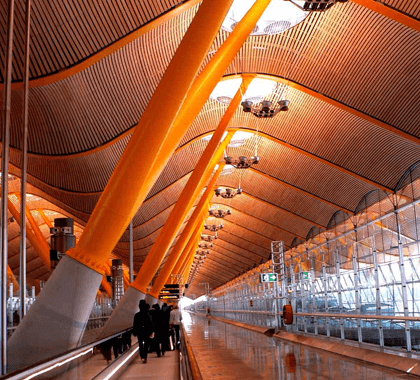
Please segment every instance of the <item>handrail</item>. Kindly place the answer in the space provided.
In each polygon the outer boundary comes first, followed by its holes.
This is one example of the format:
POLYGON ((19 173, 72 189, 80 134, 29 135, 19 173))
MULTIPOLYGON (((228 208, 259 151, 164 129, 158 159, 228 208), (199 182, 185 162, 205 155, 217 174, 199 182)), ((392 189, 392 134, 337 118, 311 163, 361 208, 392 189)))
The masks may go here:
POLYGON ((84 355, 93 352, 93 348, 98 345, 109 340, 118 336, 132 329, 131 327, 111 335, 94 342, 85 345, 74 349, 70 351, 65 354, 57 356, 42 363, 29 367, 18 372, 8 374, 1 378, 1 380, 21 380, 29 378, 31 379, 36 377, 38 373, 39 374, 44 373, 84 355))
MULTIPOLYGON (((324 313, 311 313, 295 312, 294 315, 301 317, 306 317, 304 316, 313 317, 341 318, 352 319, 366 319, 373 320, 377 319, 386 320, 411 321, 416 321, 420 322, 420 316, 416 317, 403 316, 393 315, 377 315, 351 314, 324 313)), ((264 311, 235 310, 214 310, 213 312, 238 313, 263 314, 267 314, 274 315, 274 312, 264 311)), ((282 312, 278 312, 277 315, 282 315, 282 312)))

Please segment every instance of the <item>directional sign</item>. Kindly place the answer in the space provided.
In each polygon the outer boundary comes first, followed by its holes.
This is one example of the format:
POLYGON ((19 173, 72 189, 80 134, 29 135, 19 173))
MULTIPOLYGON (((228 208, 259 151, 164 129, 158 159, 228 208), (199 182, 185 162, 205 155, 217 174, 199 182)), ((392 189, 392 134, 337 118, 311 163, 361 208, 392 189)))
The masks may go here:
POLYGON ((170 289, 168 288, 175 289, 179 289, 180 285, 178 284, 165 284, 163 288, 170 289))
POLYGON ((179 289, 162 289, 160 293, 161 294, 179 294, 179 289))
POLYGON ((265 273, 260 275, 260 282, 277 282, 277 273, 265 273))
POLYGON ((167 300, 174 299, 179 299, 179 294, 175 295, 176 294, 167 295, 159 294, 159 299, 167 300))

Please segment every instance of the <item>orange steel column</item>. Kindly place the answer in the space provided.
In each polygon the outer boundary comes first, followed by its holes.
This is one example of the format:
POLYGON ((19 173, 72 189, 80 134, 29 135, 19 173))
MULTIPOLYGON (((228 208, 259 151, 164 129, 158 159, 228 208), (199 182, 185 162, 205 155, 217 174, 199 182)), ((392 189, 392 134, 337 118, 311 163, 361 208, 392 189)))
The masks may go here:
POLYGON ((162 151, 164 144, 194 80, 230 7, 232 0, 205 0, 201 5, 141 118, 132 136, 90 218, 77 246, 68 252, 67 255, 96 271, 102 274, 104 264, 129 223, 141 204, 182 137, 189 124, 184 124, 180 134, 173 136, 174 150, 162 151), (139 162, 139 152, 141 152, 142 162, 139 162), (164 103, 165 109, 161 110, 164 103))
MULTIPOLYGON (((169 153, 159 158, 149 172, 150 177, 145 179, 143 188, 136 185, 133 190, 139 192, 138 199, 143 199, 149 191, 172 153, 174 152, 186 130, 193 121, 214 88, 241 47, 271 0, 257 0, 252 7, 235 28, 194 82, 172 127, 160 152, 169 153)), ((128 327, 132 322, 128 316, 136 310, 139 298, 145 295, 134 287, 129 287, 101 333, 102 336, 116 332, 120 329, 128 327)), ((107 244, 111 248, 105 248, 103 243, 101 248, 111 250, 115 245, 131 219, 132 211, 127 207, 121 210, 127 214, 127 219, 118 226, 121 230, 115 238, 107 239, 107 244)), ((130 175, 140 175, 129 169, 128 178, 122 178, 127 188, 134 188, 130 180, 130 175)), ((95 240, 104 238, 107 234, 100 231, 101 236, 97 235, 97 239, 93 239, 91 233, 91 243, 94 250, 95 240)), ((114 194, 118 198, 125 195, 124 191, 120 194, 114 194)), ((108 221, 110 216, 103 216, 103 220, 108 221)), ((133 206, 135 210, 141 202, 140 201, 133 206)), ((101 227, 99 222, 95 222, 98 229, 101 227)), ((112 216, 114 205, 110 211, 112 216)), ((90 230, 86 227, 85 234, 90 230)), ((149 134, 155 134, 151 130, 149 134)), ((115 222, 113 227, 117 227, 115 222)), ((159 108, 156 112, 160 112, 159 108)))
POLYGON ((230 118, 225 122, 220 124, 202 155, 199 161, 181 194, 158 237, 153 245, 144 262, 135 281, 130 285, 146 294, 149 285, 173 241, 178 231, 197 197, 211 175, 215 166, 219 161, 231 138, 235 132, 229 132, 223 141, 224 142, 220 142, 226 129, 230 118))
POLYGON ((131 285, 145 294, 149 284, 160 265, 178 231, 199 193, 204 186, 215 165, 220 159, 234 132, 229 132, 222 143, 219 144, 231 120, 242 100, 242 94, 244 94, 255 75, 244 75, 242 83, 234 97, 231 101, 226 111, 195 168, 189 180, 170 215, 141 268, 137 280, 131 285))
MULTIPOLYGON (((183 135, 206 101, 211 92, 242 45, 271 0, 258 0, 238 24, 192 85, 184 102, 180 98, 181 90, 175 97, 176 101, 165 102, 170 108, 162 112, 162 100, 174 97, 174 87, 185 90, 186 75, 191 72, 191 60, 201 52, 194 44, 181 48, 183 41, 143 115, 94 211, 76 248, 67 254, 100 273, 103 269, 103 263, 107 258, 177 146, 183 135), (142 152, 143 161, 141 165, 138 164, 138 152, 142 152), (184 55, 179 68, 179 54, 184 55), (172 115, 182 106, 177 115, 172 115)), ((192 29, 194 34, 199 34, 215 15, 221 6, 229 9, 222 0, 214 0, 207 10, 204 19, 195 24, 200 12, 207 2, 203 2, 187 33, 192 29), (215 3, 223 3, 219 7, 215 3)), ((203 45, 201 36, 195 39, 197 45, 203 45)), ((207 53, 207 49, 205 53, 199 56, 201 60, 207 53)))
MULTIPOLYGON (((185 268, 186 264, 190 257, 193 251, 195 253, 198 244, 200 240, 200 236, 204 225, 204 221, 200 224, 198 220, 193 227, 193 232, 189 235, 190 237, 188 242, 183 251, 179 257, 175 266, 172 273, 182 274, 185 268)), ((203 213, 204 215, 205 210, 204 208, 203 213)), ((168 279, 167 281, 169 281, 169 277, 168 279)))
POLYGON ((196 245, 201 234, 204 223, 199 224, 197 220, 197 222, 195 225, 195 229, 191 235, 189 240, 184 251, 180 256, 173 270, 173 273, 177 274, 182 273, 182 271, 186 263, 186 262, 190 256, 190 252, 194 249, 194 252, 197 248, 198 247, 196 245))
POLYGON ((194 211, 187 225, 184 229, 173 250, 167 261, 165 263, 160 273, 156 279, 152 288, 149 294, 156 299, 160 291, 173 270, 190 237, 190 235, 195 226, 195 222, 202 213, 204 208, 213 195, 214 187, 217 180, 225 164, 221 163, 209 183, 204 193, 194 211))
MULTIPOLYGON (((51 264, 49 254, 50 247, 49 246, 41 232, 38 229, 39 233, 42 237, 42 238, 35 234, 34 230, 31 225, 29 218, 28 217, 27 228, 27 238, 30 242, 38 254, 40 258, 46 267, 51 271, 51 264)), ((10 212, 16 221, 20 224, 20 214, 10 199, 8 199, 8 208, 10 212)), ((34 222, 36 226, 38 228, 38 227, 32 217, 33 224, 34 222)))
POLYGON ((7 276, 9 280, 13 283, 13 287, 14 291, 20 290, 19 289, 19 283, 18 283, 14 274, 9 265, 7 267, 7 276))
POLYGON ((111 299, 112 295, 112 292, 110 284, 107 282, 106 277, 107 276, 102 276, 101 284, 107 294, 111 299))
POLYGON ((41 209, 37 209, 37 211, 43 219, 49 228, 52 228, 53 226, 52 222, 51 222, 45 214, 43 210, 41 209))
MULTIPOLYGON (((183 274, 184 284, 188 278, 189 267, 190 269, 191 267, 195 257, 195 254, 196 250, 194 246, 193 248, 186 257, 186 259, 183 265, 181 272, 183 274)), ((194 241, 197 242, 197 239, 194 241)))

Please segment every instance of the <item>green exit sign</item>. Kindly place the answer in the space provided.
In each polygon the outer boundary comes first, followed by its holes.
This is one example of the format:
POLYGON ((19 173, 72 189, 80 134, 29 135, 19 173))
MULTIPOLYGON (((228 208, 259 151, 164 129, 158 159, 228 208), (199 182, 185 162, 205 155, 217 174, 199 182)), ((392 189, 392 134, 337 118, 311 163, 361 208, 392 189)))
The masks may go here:
POLYGON ((265 274, 260 274, 260 282, 277 282, 277 273, 263 273, 265 274))

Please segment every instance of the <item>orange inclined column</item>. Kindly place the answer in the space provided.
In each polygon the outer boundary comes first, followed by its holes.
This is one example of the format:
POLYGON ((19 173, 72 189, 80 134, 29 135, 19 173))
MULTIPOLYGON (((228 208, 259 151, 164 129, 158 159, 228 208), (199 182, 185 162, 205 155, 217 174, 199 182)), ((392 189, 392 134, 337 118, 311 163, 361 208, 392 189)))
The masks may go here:
POLYGON ((131 285, 145 294, 149 285, 173 241, 179 229, 197 197, 204 187, 211 175, 215 166, 219 161, 231 138, 234 132, 229 132, 221 144, 220 141, 226 128, 217 129, 205 150, 181 194, 174 208, 166 221, 164 226, 143 264, 136 279, 131 285))
MULTIPOLYGON (((102 274, 104 265, 113 249, 166 164, 190 124, 182 122, 181 128, 176 130, 176 134, 168 135, 184 104, 189 90, 230 7, 232 0, 205 0, 201 5, 141 118, 137 125, 131 138, 97 204, 76 247, 68 252, 67 255, 102 274), (169 145, 164 146, 166 138, 169 145), (138 153, 141 152, 141 162, 138 153)), ((221 75, 216 78, 217 83, 221 75)))
POLYGON ((189 221, 183 231, 167 261, 165 263, 160 273, 156 279, 151 290, 150 289, 149 295, 157 299, 160 291, 172 272, 179 258, 190 238, 191 234, 195 227, 195 223, 200 217, 207 204, 213 195, 214 187, 219 176, 224 167, 224 163, 220 163, 200 200, 191 216, 189 221))
MULTIPOLYGON (((27 238, 32 245, 42 261, 47 268, 51 271, 50 252, 50 247, 42 234, 39 230, 38 226, 31 215, 31 219, 29 219, 29 211, 28 208, 26 213, 28 217, 26 225, 27 225, 27 238), (36 230, 39 233, 35 233, 36 230)), ((20 222, 20 214, 10 199, 8 199, 8 209, 18 224, 20 222)))
MULTIPOLYGON (((83 332, 100 284, 105 264, 115 246, 182 138, 191 123, 186 123, 169 135, 178 117, 193 83, 230 7, 232 0, 204 0, 198 10, 141 118, 107 185, 97 203, 77 246, 63 257, 41 293, 8 342, 8 363, 11 371, 26 367, 67 351, 77 345, 83 332)), ((222 74, 216 72, 214 83, 209 83, 210 92, 222 74)), ((198 106, 198 113, 208 96, 198 106)), ((123 303, 124 296, 120 301, 119 306, 123 303)), ((134 309, 130 306, 129 314, 134 309)))

